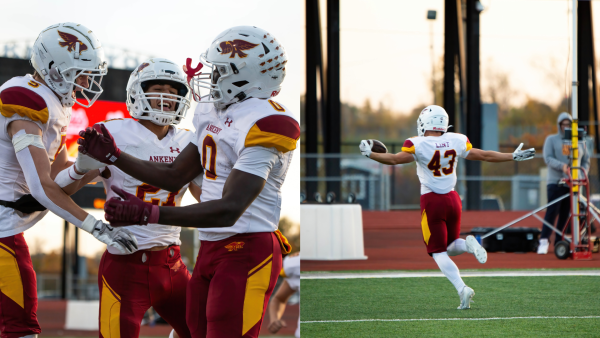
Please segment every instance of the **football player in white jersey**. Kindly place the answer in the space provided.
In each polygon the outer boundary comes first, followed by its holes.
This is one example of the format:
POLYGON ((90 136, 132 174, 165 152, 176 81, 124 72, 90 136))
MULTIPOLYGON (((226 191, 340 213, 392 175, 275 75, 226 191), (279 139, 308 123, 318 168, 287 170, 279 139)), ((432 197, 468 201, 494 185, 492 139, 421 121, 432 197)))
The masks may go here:
MULTIPOLYGON (((284 280, 272 298, 269 304, 269 312, 270 322, 268 328, 271 333, 275 334, 283 327, 288 325, 281 319, 285 310, 288 301, 294 293, 300 290, 300 252, 297 252, 286 257, 283 261, 283 267, 280 276, 284 278, 284 280)), ((300 317, 299 315, 297 327, 295 331, 295 337, 300 338, 300 317)))
POLYGON ((474 291, 463 282, 456 264, 449 257, 467 252, 473 254, 480 263, 487 262, 487 253, 472 235, 463 239, 459 238, 462 205, 460 198, 454 189, 457 180, 456 169, 458 156, 470 160, 493 162, 520 161, 532 159, 535 154, 535 149, 521 150, 523 143, 512 153, 501 153, 473 148, 467 137, 461 134, 448 132, 449 116, 441 106, 431 105, 422 110, 418 119, 418 136, 406 140, 400 152, 396 154, 371 152, 373 143, 369 140, 361 140, 360 149, 362 154, 380 163, 394 165, 417 161, 417 172, 421 185, 421 209, 422 217, 421 224, 424 241, 429 255, 433 257, 440 269, 455 287, 460 297, 461 302, 458 309, 469 309, 474 291))
MULTIPOLYGON (((185 318, 186 308, 186 289, 190 275, 180 256, 180 227, 157 224, 128 226, 128 230, 136 236, 139 250, 132 254, 124 254, 108 246, 101 260, 98 277, 101 300, 99 322, 100 332, 103 337, 139 337, 140 324, 146 311, 152 306, 157 313, 170 324, 181 338, 191 337, 185 318)), ((120 119, 105 121, 102 125, 112 134, 117 145, 122 151, 140 160, 146 160, 158 163, 172 163, 188 144, 195 141, 195 132, 175 127, 185 116, 190 104, 191 92, 187 84, 185 75, 179 66, 167 59, 153 58, 142 63, 132 72, 127 87, 127 105, 130 115, 135 119, 120 119)), ((198 177, 198 183, 185 183, 179 190, 171 192, 143 182, 128 175, 114 165, 109 165, 101 172, 108 199, 118 196, 113 187, 134 195, 155 206, 178 206, 188 187, 198 201, 202 176, 198 177)))
POLYGON ((97 220, 75 204, 68 196, 89 180, 89 176, 84 179, 84 172, 98 168, 98 162, 82 155, 74 166, 68 161, 65 147, 66 131, 71 118, 71 108, 75 102, 86 107, 90 107, 102 92, 101 79, 107 72, 103 51, 100 43, 90 29, 76 23, 61 23, 49 27, 42 31, 33 46, 31 62, 35 70, 35 74, 12 78, 0 87, 0 284, 2 288, 0 298, 0 330, 3 338, 34 337, 41 332, 36 315, 37 303, 36 280, 27 245, 22 233, 37 223, 49 210, 121 252, 134 252, 136 245, 135 238, 126 229, 114 229, 101 221, 97 220), (76 101, 76 92, 83 96, 84 100, 76 101))
POLYGON ((187 290, 187 323, 193 337, 258 337, 267 304, 281 270, 282 253, 289 253, 289 244, 277 229, 280 215, 282 195, 280 191, 300 135, 299 124, 286 107, 270 99, 279 93, 284 76, 287 59, 283 45, 267 32, 259 28, 241 25, 220 33, 200 59, 202 64, 193 70, 189 60, 186 72, 192 85, 195 100, 200 102, 195 113, 196 141, 187 146, 172 163, 159 163, 140 160, 121 151, 108 130, 103 125, 80 132, 80 151, 98 160, 115 166, 129 175, 154 186, 174 193, 203 172, 202 203, 180 208, 170 208, 146 203, 134 195, 113 187, 112 190, 124 200, 112 198, 105 205, 106 217, 114 226, 155 223, 199 228, 201 244, 196 265, 187 290), (195 74, 203 67, 210 68, 205 74, 195 74), (204 97, 199 93, 205 88, 211 93, 204 97))

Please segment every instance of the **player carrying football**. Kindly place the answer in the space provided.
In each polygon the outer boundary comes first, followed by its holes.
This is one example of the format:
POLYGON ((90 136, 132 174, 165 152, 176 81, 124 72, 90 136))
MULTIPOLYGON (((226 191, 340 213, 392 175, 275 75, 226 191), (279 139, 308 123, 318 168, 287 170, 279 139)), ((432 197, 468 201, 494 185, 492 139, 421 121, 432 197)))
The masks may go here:
POLYGON ((113 191, 124 199, 109 199, 105 206, 106 216, 113 226, 154 223, 200 228, 201 245, 196 265, 187 290, 187 323, 193 337, 258 337, 265 310, 282 266, 282 252, 287 253, 290 248, 286 240, 277 230, 282 199, 280 189, 284 181, 300 132, 299 123, 284 106, 270 99, 279 93, 284 76, 287 59, 283 46, 265 30, 249 26, 230 28, 217 36, 206 52, 201 55, 201 63, 210 70, 193 78, 200 67, 192 69, 188 61, 188 81, 192 82, 194 98, 200 102, 194 116, 196 139, 186 147, 172 163, 160 163, 141 160, 121 151, 106 127, 90 128, 81 133, 80 150, 98 160, 115 166, 132 177, 167 191, 175 192, 203 172, 202 203, 180 208, 171 208, 145 203, 139 198, 115 187, 113 191), (209 89, 210 94, 201 98, 201 88, 209 89))
POLYGON ((417 122, 418 136, 406 140, 400 152, 396 154, 372 152, 373 143, 366 140, 361 141, 360 150, 362 154, 380 163, 392 165, 403 164, 417 161, 417 172, 421 185, 421 224, 424 241, 429 255, 433 257, 440 269, 455 287, 460 297, 461 302, 458 309, 469 309, 474 291, 463 282, 456 264, 448 257, 468 252, 473 254, 480 263, 487 262, 487 253, 473 236, 467 236, 465 240, 459 238, 462 204, 459 196, 454 189, 457 179, 456 172, 457 156, 470 160, 493 162, 520 161, 532 159, 536 153, 533 148, 522 151, 523 143, 512 153, 501 153, 473 148, 467 137, 461 134, 448 132, 449 116, 441 106, 431 105, 422 110, 417 122))
MULTIPOLYGON (((186 321, 186 289, 190 276, 180 254, 180 234, 181 228, 158 224, 128 226, 127 229, 137 237, 139 251, 125 255, 109 246, 103 256, 99 267, 98 282, 100 293, 100 306, 99 329, 102 337, 139 337, 140 324, 146 311, 151 305, 157 313, 171 325, 181 338, 191 337, 186 321)), ((116 144, 122 151, 137 159, 161 163, 172 163, 186 146, 194 141, 195 133, 188 130, 174 128, 185 116, 189 107, 191 94, 184 74, 179 66, 167 59, 154 58, 142 63, 132 72, 127 87, 127 105, 130 115, 135 119, 118 119, 106 121, 102 124, 113 136, 116 144)), ((169 192, 131 177, 112 164, 101 172, 108 199, 118 195, 111 187, 130 193, 149 203, 159 206, 179 206, 182 198, 188 187, 198 201, 202 176, 198 177, 198 185, 187 182, 177 191, 169 192)))
POLYGON ((75 102, 86 107, 90 107, 102 92, 101 79, 107 72, 103 51, 100 43, 90 29, 74 23, 61 23, 49 27, 42 31, 33 46, 31 62, 35 70, 35 74, 12 78, 0 87, 0 293, 0 330, 2 338, 36 337, 41 331, 36 315, 37 307, 36 279, 27 245, 22 233, 37 223, 50 210, 67 221, 90 233, 99 240, 120 252, 134 252, 136 248, 136 239, 126 229, 114 229, 101 221, 97 220, 75 204, 68 196, 90 179, 83 174, 91 169, 97 169, 97 162, 86 156, 78 157, 76 164, 68 162, 65 142, 67 127, 70 123, 72 106, 75 102), (76 92, 80 92, 86 102, 75 101, 76 92))

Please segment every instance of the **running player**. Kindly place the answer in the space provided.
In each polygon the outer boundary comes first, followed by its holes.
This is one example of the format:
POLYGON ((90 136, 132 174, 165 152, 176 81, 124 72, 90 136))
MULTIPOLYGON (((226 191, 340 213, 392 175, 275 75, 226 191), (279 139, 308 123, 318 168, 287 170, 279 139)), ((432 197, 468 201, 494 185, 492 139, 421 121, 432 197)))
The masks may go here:
POLYGON ((249 25, 229 29, 219 35, 201 57, 202 64, 194 70, 188 61, 188 81, 193 82, 194 99, 200 100, 200 88, 210 89, 210 94, 202 98, 194 116, 196 135, 195 143, 189 144, 172 163, 160 163, 140 160, 121 151, 105 126, 96 126, 80 133, 80 151, 98 160, 115 166, 132 177, 167 191, 174 192, 203 172, 202 203, 180 208, 171 208, 144 203, 141 199, 116 187, 111 189, 124 200, 110 199, 105 206, 106 215, 114 226, 155 223, 200 228, 201 245, 196 266, 187 290, 187 323, 193 337, 257 337, 269 299, 281 270, 282 254, 290 252, 289 244, 277 230, 282 198, 280 190, 285 178, 300 132, 299 124, 286 107, 269 98, 279 94, 284 77, 287 57, 281 43, 264 30, 249 25), (208 75, 193 77, 202 65, 210 68, 208 75))
POLYGON ((418 136, 406 140, 400 152, 396 154, 371 152, 372 142, 365 140, 361 141, 360 150, 362 154, 380 163, 392 165, 403 164, 417 161, 417 172, 421 185, 421 225, 425 244, 429 255, 433 257, 440 269, 455 287, 460 297, 461 302, 458 309, 469 309, 474 291, 463 282, 456 264, 449 257, 467 252, 473 254, 481 264, 487 262, 487 253, 473 236, 467 236, 466 240, 459 238, 462 204, 459 196, 454 189, 457 179, 456 172, 457 156, 471 160, 494 162, 519 161, 533 159, 536 149, 521 150, 523 143, 512 153, 501 153, 473 148, 467 137, 461 134, 448 132, 449 117, 441 106, 431 105, 422 110, 417 122, 418 136))
MULTIPOLYGON (((140 324, 146 311, 152 306, 156 312, 170 324, 181 338, 191 337, 185 318, 186 304, 186 289, 190 275, 180 256, 180 228, 158 224, 149 224, 145 226, 135 225, 126 228, 137 237, 139 251, 125 255, 109 246, 103 256, 99 267, 98 282, 100 293, 100 307, 99 328, 102 337, 139 337, 140 324)), ((117 145, 122 151, 138 159, 161 163, 172 163, 187 145, 194 141, 195 133, 188 130, 175 128, 185 116, 190 104, 191 93, 182 70, 169 59, 154 58, 140 64, 132 73, 127 86, 127 105, 130 115, 135 119, 118 119, 106 121, 102 124, 112 134, 117 145)), ((101 172, 108 199, 117 195, 111 186, 130 193, 151 204, 163 206, 179 206, 182 198, 188 187, 187 182, 178 191, 170 192, 138 180, 128 175, 113 165, 109 165, 101 172)), ((198 201, 202 176, 198 177, 198 185, 189 182, 190 191, 198 201)))
POLYGON ((101 79, 108 72, 100 43, 90 29, 76 23, 62 23, 48 27, 40 34, 33 47, 31 62, 35 70, 35 74, 12 78, 0 87, 0 315, 1 338, 34 337, 41 332, 36 314, 37 304, 36 279, 27 245, 22 234, 46 215, 49 210, 92 235, 120 252, 135 252, 135 238, 125 229, 112 229, 109 225, 97 220, 75 204, 65 192, 71 193, 78 189, 89 177, 84 178, 84 172, 99 167, 97 162, 86 156, 80 156, 74 166, 68 161, 65 146, 66 131, 71 118, 71 108, 76 102, 86 107, 90 107, 102 92, 101 79), (75 92, 80 92, 86 102, 75 101, 75 92))
MULTIPOLYGON (((285 310, 289 298, 296 292, 300 290, 300 251, 286 257, 283 261, 283 267, 280 275, 281 275, 284 279, 279 288, 273 296, 269 304, 269 311, 270 323, 268 328, 271 333, 275 334, 283 327, 288 325, 281 319, 285 310)), ((300 316, 295 333, 295 338, 300 338, 300 316)))

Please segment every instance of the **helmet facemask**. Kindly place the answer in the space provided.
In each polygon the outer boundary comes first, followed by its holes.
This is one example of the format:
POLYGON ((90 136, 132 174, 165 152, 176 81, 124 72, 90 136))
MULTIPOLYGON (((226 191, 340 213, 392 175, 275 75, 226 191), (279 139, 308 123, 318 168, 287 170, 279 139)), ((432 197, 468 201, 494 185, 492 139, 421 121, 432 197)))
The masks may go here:
POLYGON ((190 106, 190 91, 185 82, 182 75, 175 71, 176 67, 174 63, 164 59, 152 59, 153 66, 145 69, 150 63, 146 62, 139 66, 131 75, 127 88, 127 106, 132 117, 136 119, 144 120, 148 120, 157 125, 163 126, 179 124, 185 116, 190 106), (178 93, 150 92, 147 91, 155 84, 163 85, 167 84, 176 89, 178 93), (152 102, 157 102, 156 107, 152 107, 152 102))

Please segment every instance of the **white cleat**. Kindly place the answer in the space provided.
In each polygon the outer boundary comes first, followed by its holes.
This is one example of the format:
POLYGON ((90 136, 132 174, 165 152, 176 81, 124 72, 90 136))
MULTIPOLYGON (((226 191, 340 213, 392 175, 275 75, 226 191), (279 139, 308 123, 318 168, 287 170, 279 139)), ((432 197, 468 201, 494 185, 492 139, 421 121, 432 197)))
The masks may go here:
POLYGON ((539 242, 538 251, 537 249, 537 254, 547 254, 548 252, 549 247, 549 243, 548 239, 540 239, 539 242))
POLYGON ((463 289, 462 293, 460 295, 461 303, 459 307, 456 309, 462 310, 466 309, 470 309, 470 303, 474 301, 472 299, 475 294, 473 289, 467 286, 466 285, 463 289))
POLYGON ((487 252, 472 235, 470 235, 466 237, 466 242, 467 252, 472 253, 481 264, 486 263, 487 259, 487 252))

